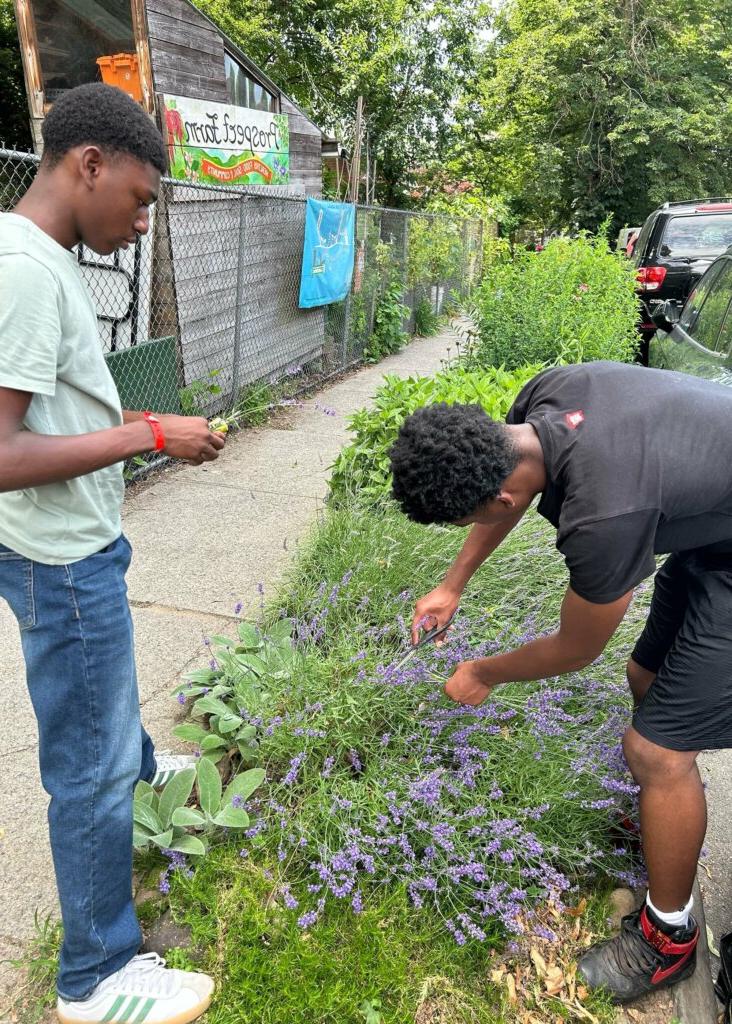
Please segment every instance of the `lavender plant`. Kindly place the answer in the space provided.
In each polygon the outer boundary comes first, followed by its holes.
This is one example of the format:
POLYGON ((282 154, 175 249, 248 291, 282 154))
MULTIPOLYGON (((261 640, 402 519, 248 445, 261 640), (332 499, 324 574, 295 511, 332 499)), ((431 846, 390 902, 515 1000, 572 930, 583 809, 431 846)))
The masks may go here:
POLYGON ((456 530, 418 528, 388 510, 380 518, 353 510, 331 514, 287 586, 289 616, 272 625, 283 665, 277 672, 261 673, 251 688, 252 666, 236 660, 236 642, 216 643, 212 683, 227 711, 197 705, 208 724, 229 714, 233 696, 245 684, 248 703, 236 705, 237 728, 255 729, 267 782, 251 801, 246 857, 260 850, 280 867, 271 882, 282 904, 308 929, 322 917, 329 902, 347 902, 357 915, 376 890, 406 886, 412 905, 439 918, 458 944, 545 927, 533 916, 537 905, 549 901, 559 906, 598 874, 631 881, 639 871, 619 823, 633 810, 634 787, 623 762, 620 741, 630 711, 619 657, 611 652, 586 672, 561 679, 501 687, 478 709, 449 704, 441 691, 456 664, 518 643, 551 625, 562 591, 562 567, 537 521, 528 520, 491 560, 490 566, 467 593, 451 643, 400 663, 407 644, 409 613, 414 596, 436 582, 462 539, 456 530))

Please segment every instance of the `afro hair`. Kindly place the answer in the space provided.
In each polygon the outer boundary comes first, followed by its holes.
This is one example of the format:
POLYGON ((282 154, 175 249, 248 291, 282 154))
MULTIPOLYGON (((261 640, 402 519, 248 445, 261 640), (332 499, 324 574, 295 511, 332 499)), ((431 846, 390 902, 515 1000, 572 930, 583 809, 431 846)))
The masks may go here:
POLYGON ((166 155, 162 138, 154 123, 139 104, 120 89, 100 83, 93 83, 77 87, 63 94, 54 104, 43 122, 44 162, 47 167, 55 166, 70 149, 82 145, 95 145, 108 152, 129 155, 144 163, 150 163, 163 174, 166 168, 166 155))
POLYGON ((418 409, 406 419, 390 452, 394 497, 409 518, 420 523, 452 523, 475 513, 481 505, 497 496, 504 482, 518 464, 519 454, 504 424, 490 418, 479 405, 438 403, 418 409))

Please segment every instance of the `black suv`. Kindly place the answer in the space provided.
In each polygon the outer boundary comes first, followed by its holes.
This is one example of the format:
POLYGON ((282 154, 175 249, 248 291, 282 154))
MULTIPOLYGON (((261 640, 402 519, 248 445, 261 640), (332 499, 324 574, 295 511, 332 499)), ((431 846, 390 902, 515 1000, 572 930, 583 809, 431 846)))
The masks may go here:
POLYGON ((643 342, 642 349, 643 361, 647 362, 648 343, 656 329, 652 318, 654 310, 667 300, 673 300, 682 306, 690 293, 714 260, 732 244, 732 198, 715 198, 666 203, 647 217, 635 246, 633 260, 637 269, 638 289, 642 305, 640 331, 643 342))

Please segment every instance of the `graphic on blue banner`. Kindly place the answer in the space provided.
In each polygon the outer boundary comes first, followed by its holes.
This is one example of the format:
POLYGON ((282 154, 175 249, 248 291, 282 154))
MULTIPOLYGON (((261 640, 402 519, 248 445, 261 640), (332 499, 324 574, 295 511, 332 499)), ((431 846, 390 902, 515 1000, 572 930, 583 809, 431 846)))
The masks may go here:
POLYGON ((300 308, 310 308, 341 301, 347 296, 351 286, 354 262, 354 205, 317 200, 308 197, 306 212, 305 235, 299 304, 300 308))

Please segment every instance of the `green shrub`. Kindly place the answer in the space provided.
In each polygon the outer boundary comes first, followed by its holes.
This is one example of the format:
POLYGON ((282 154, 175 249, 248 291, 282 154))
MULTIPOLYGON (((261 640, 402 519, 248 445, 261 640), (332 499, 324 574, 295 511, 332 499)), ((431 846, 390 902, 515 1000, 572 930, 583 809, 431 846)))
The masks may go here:
POLYGON ((569 363, 606 359, 630 362, 635 358, 637 343, 638 300, 635 291, 635 272, 629 260, 610 252, 606 238, 581 237, 577 239, 554 239, 541 253, 519 252, 512 261, 495 263, 475 295, 474 315, 479 328, 480 340, 471 359, 478 366, 503 365, 510 369, 528 362, 569 363))
POLYGON ((409 287, 414 288, 420 285, 429 286, 441 281, 461 278, 467 267, 467 256, 464 243, 462 222, 439 216, 431 217, 411 217, 409 227, 409 245, 407 267, 409 287))
POLYGON ((400 284, 394 281, 388 285, 376 306, 374 330, 363 353, 367 362, 377 362, 386 356, 400 350, 407 341, 407 336, 403 329, 403 322, 409 311, 402 301, 403 290, 400 284))
POLYGON ((422 298, 415 309, 414 334, 425 337, 435 334, 439 328, 440 324, 440 316, 434 312, 431 304, 428 299, 422 298))
MULTIPOLYGON (((322 934, 341 905, 349 905, 357 918, 382 897, 406 887, 409 901, 443 937, 448 934, 468 950, 472 939, 491 947, 508 934, 539 926, 532 910, 575 883, 588 884, 600 873, 628 882, 632 860, 608 823, 630 813, 634 788, 622 760, 620 740, 627 723, 629 692, 618 672, 644 609, 635 605, 602 660, 585 672, 555 680, 499 686, 479 711, 445 701, 441 689, 459 661, 482 657, 526 641, 555 623, 566 579, 550 528, 532 511, 491 558, 490 569, 475 576, 466 589, 450 645, 426 648, 404 664, 412 602, 440 579, 464 539, 464 531, 449 527, 421 527, 387 505, 377 517, 368 509, 331 509, 301 553, 281 591, 289 618, 275 620, 283 649, 291 627, 296 638, 281 671, 266 672, 247 655, 251 639, 212 637, 220 672, 212 683, 235 694, 236 715, 257 730, 266 782, 249 806, 252 821, 242 863, 268 869, 267 907, 276 901, 279 924, 322 934), (251 688, 252 663, 268 682, 251 688)), ((230 899, 216 916, 227 930, 243 918, 240 899, 230 899)))
POLYGON ((353 442, 342 450, 334 465, 330 483, 331 497, 341 499, 349 495, 368 501, 377 501, 387 493, 390 485, 389 451, 405 418, 417 408, 436 402, 459 403, 479 403, 492 418, 504 418, 519 390, 541 367, 533 365, 511 372, 498 368, 476 371, 458 367, 439 373, 433 377, 399 378, 388 374, 375 396, 373 408, 359 410, 349 419, 349 429, 355 436, 353 442))

